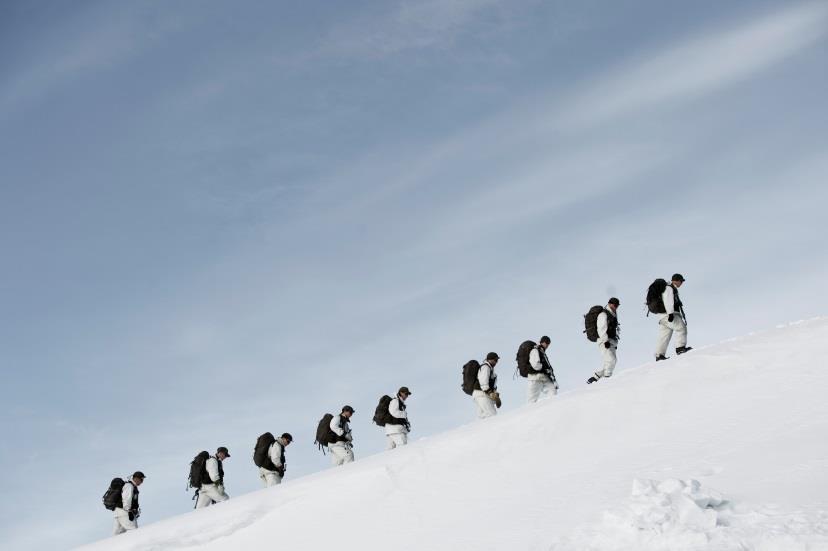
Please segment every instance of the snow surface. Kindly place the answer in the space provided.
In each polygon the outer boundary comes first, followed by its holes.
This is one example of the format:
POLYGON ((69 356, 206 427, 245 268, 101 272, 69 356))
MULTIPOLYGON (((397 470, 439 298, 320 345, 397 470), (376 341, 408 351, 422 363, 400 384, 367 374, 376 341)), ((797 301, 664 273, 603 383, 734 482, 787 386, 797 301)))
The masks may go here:
POLYGON ((695 549, 777 551, 828 550, 828 371, 824 350, 828 342, 828 318, 819 318, 707 347, 676 358, 623 371, 612 378, 494 418, 469 424, 435 437, 420 439, 408 446, 233 499, 217 506, 175 517, 82 548, 91 551, 199 549, 393 550, 688 550, 695 549))

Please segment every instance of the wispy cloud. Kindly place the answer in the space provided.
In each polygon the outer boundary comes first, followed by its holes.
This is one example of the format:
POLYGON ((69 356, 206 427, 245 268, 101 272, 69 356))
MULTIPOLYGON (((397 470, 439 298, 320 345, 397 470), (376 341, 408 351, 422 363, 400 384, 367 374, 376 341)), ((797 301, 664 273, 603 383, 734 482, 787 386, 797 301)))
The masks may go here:
POLYGON ((696 130, 690 125, 673 141, 675 153, 667 153, 667 143, 647 145, 648 137, 624 134, 627 143, 613 142, 612 133, 590 134, 590 126, 600 123, 613 123, 623 116, 656 107, 678 108, 688 100, 726 90, 730 86, 768 70, 828 34, 828 4, 806 3, 741 21, 726 28, 695 35, 660 47, 657 54, 648 51, 560 94, 547 91, 517 102, 497 115, 435 143, 417 156, 398 157, 395 163, 393 152, 375 156, 384 162, 375 164, 372 176, 360 175, 363 180, 384 182, 383 186, 373 186, 338 203, 338 218, 345 220, 373 211, 417 187, 433 185, 436 180, 454 181, 453 188, 466 188, 474 197, 461 201, 459 211, 433 212, 432 228, 418 242, 434 241, 445 247, 447 243, 434 236, 466 234, 471 240, 479 223, 467 221, 477 211, 506 224, 525 216, 526 212, 499 208, 507 197, 522 195, 535 197, 531 208, 538 212, 623 186, 629 179, 663 163, 668 156, 683 150, 682 142, 693 142, 696 130), (543 190, 556 185, 555 192, 543 196, 543 190))
POLYGON ((320 46, 318 53, 324 55, 362 56, 372 58, 389 56, 408 50, 447 47, 466 30, 467 26, 489 9, 504 4, 504 0, 428 0, 424 2, 401 1, 393 4, 383 12, 354 18, 334 27, 320 46))
POLYGON ((102 13, 89 13, 87 17, 76 17, 51 28, 51 47, 31 56, 27 64, 12 69, 4 78, 4 84, 0 90, 0 114, 42 97, 58 86, 73 79, 121 64, 167 35, 180 29, 185 22, 171 15, 164 17, 154 17, 137 7, 131 8, 122 8, 102 13))
POLYGON ((666 104, 684 101, 720 90, 768 69, 826 36, 828 32, 828 4, 820 1, 788 7, 731 27, 713 32, 708 31, 668 47, 657 53, 646 52, 636 59, 622 65, 610 74, 589 82, 582 95, 567 105, 558 122, 562 124, 579 126, 595 124, 642 110, 660 107, 666 104))

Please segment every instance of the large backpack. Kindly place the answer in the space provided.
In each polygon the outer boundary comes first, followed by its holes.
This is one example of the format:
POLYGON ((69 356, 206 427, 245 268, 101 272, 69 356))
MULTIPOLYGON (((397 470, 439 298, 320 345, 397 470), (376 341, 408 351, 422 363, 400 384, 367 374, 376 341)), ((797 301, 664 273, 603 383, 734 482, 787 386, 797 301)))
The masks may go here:
POLYGON ((125 481, 122 479, 117 477, 112 479, 109 487, 102 497, 102 501, 105 508, 112 511, 119 507, 123 508, 122 497, 122 492, 125 481))
POLYGON ((463 379, 462 388, 464 392, 469 395, 472 395, 475 388, 478 384, 477 378, 481 364, 475 360, 471 360, 463 366, 463 379))
POLYGON ((521 377, 526 377, 534 371, 531 366, 529 360, 531 352, 537 345, 534 341, 528 340, 521 344, 517 352, 516 358, 518 371, 521 377))
POLYGON ((266 432, 258 437, 254 450, 253 458, 254 464, 258 467, 262 467, 268 470, 275 471, 276 467, 269 455, 270 448, 276 440, 272 433, 266 432))
POLYGON ((385 395, 380 398, 380 399, 375 411, 373 418, 374 423, 380 426, 384 426, 388 423, 390 415, 389 407, 392 400, 391 396, 385 395))
POLYGON ((330 424, 334 416, 330 413, 326 413, 319 422, 316 431, 316 435, 314 443, 321 449, 336 441, 336 434, 330 428, 330 424))
POLYGON ((598 333, 597 322, 598 317, 604 310, 603 306, 596 305, 590 308, 590 309, 584 317, 585 319, 585 328, 584 332, 590 342, 597 342, 599 337, 598 333))
POLYGON ((661 314, 667 313, 663 300, 663 295, 668 285, 667 280, 659 278, 655 280, 648 288, 646 298, 646 304, 648 309, 648 313, 661 314))
POLYGON ((203 451, 195 456, 195 457, 190 466, 189 481, 189 486, 198 489, 205 483, 213 483, 206 470, 206 462, 209 458, 209 452, 203 451))

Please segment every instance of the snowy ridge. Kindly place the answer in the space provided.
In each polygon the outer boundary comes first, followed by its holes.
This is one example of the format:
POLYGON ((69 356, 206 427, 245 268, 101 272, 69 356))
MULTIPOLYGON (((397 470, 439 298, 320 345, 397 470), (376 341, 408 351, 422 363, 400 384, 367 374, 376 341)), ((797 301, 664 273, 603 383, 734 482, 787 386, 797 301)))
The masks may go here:
POLYGON ((434 437, 420 439, 408 446, 233 499, 217 506, 173 518, 82 548, 89 550, 255 549, 438 550, 556 550, 703 549, 775 551, 828 549, 828 376, 822 350, 828 341, 828 318, 816 318, 700 349, 680 357, 616 373, 613 378, 482 422, 475 422, 434 437))

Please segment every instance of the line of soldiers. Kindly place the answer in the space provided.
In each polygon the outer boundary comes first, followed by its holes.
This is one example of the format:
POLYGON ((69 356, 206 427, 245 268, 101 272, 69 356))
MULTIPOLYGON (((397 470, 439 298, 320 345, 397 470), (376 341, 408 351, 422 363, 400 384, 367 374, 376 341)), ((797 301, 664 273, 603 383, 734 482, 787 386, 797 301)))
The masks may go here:
MULTIPOLYGON (((355 411, 353 407, 346 404, 338 415, 327 414, 318 422, 315 442, 322 451, 326 448, 330 452, 332 464, 338 466, 354 461, 353 444, 353 437, 350 427, 350 421, 355 411)), ((387 395, 381 396, 373 418, 374 423, 384 428, 386 436, 386 449, 390 450, 408 444, 408 435, 411 429, 406 406, 406 400, 413 394, 407 386, 401 386, 393 398, 387 395)))
MULTIPOLYGON (((686 279, 680 274, 674 274, 669 284, 664 280, 656 280, 648 289, 647 304, 649 312, 659 315, 659 330, 655 354, 656 361, 667 360, 666 352, 672 336, 676 335, 676 354, 682 354, 691 350, 687 345, 687 326, 683 306, 677 291, 686 279)), ((617 311, 620 306, 619 298, 611 297, 605 307, 595 306, 585 316, 585 332, 589 340, 597 343, 602 359, 602 367, 587 380, 587 385, 611 377, 617 362, 617 350, 620 339, 620 328, 617 311)), ((526 403, 535 403, 542 396, 556 396, 559 387, 547 354, 552 339, 543 335, 538 343, 526 341, 521 344, 516 357, 517 365, 516 372, 527 379, 526 403)), ((229 499, 224 487, 223 461, 231 456, 227 447, 221 445, 213 456, 204 450, 191 462, 190 487, 196 488, 194 508, 203 508, 229 499)), ((490 352, 482 363, 472 360, 463 367, 463 390, 473 398, 478 418, 495 416, 502 403, 497 387, 495 368, 501 358, 496 352, 490 352)), ((353 442, 350 421, 355 412, 353 406, 345 405, 338 415, 326 414, 318 423, 315 444, 330 452, 332 464, 337 467, 354 461, 353 442)), ((138 489, 146 477, 141 471, 136 471, 129 480, 114 479, 103 499, 105 507, 115 512, 114 535, 137 528, 139 514, 138 489)), ((402 386, 394 397, 382 396, 372 421, 385 429, 388 450, 407 444, 410 425, 405 403, 412 393, 408 387, 402 386)), ((289 432, 277 438, 267 431, 257 439, 253 459, 265 488, 280 484, 286 472, 285 449, 294 441, 289 432)))
MULTIPOLYGON (((674 334, 677 355, 683 354, 693 349, 687 346, 687 324, 683 306, 678 291, 686 279, 676 272, 669 282, 659 278, 649 287, 646 302, 649 312, 658 315, 658 335, 655 353, 655 361, 667 360, 666 351, 674 334)), ((602 366, 587 379, 587 384, 592 384, 603 378, 610 378, 617 363, 617 351, 620 338, 620 326, 618 319, 619 298, 611 297, 605 306, 594 306, 585 316, 585 332, 589 340, 597 343, 602 359, 602 366)), ((559 388, 551 364, 546 353, 552 340, 547 336, 543 336, 537 344, 531 341, 526 341, 520 345, 517 355, 517 372, 527 379, 527 403, 535 403, 542 395, 555 396, 559 388)), ((474 400, 478 418, 495 416, 502 403, 497 386, 497 376, 495 368, 500 358, 496 352, 489 352, 482 364, 472 360, 464 366, 464 389, 474 400)))
MULTIPOLYGON (((230 499, 225 488, 223 462, 231 457, 227 446, 220 446, 212 456, 206 451, 201 452, 191 461, 188 487, 196 489, 193 499, 197 510, 230 499)), ((143 472, 137 471, 126 480, 114 478, 103 498, 104 506, 115 514, 113 536, 138 528, 137 520, 140 515, 139 494, 138 488, 146 478, 143 472)), ((285 449, 294 441, 292 435, 286 432, 277 438, 268 431, 258 438, 254 449, 253 460, 264 488, 281 484, 286 471, 285 449)), ((402 386, 393 398, 384 396, 375 416, 375 422, 385 429, 388 450, 407 444, 410 427, 405 402, 412 393, 407 386, 402 386)), ((317 438, 320 447, 329 450, 333 465, 337 466, 354 461, 353 438, 349 424, 351 417, 355 412, 353 407, 346 405, 337 416, 327 414, 324 418, 325 439, 317 438)))

